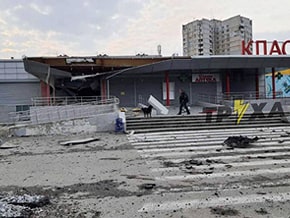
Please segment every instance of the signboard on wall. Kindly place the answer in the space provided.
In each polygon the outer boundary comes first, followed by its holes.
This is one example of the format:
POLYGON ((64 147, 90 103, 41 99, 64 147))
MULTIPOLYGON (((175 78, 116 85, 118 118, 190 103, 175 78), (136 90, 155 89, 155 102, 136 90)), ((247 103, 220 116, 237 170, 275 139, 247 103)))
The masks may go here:
POLYGON ((287 48, 289 49, 290 40, 280 41, 275 40, 271 41, 263 40, 254 40, 256 41, 251 40, 247 42, 246 43, 243 39, 242 44, 242 54, 245 55, 287 55, 287 48))
MULTIPOLYGON (((274 72, 275 87, 275 93, 276 97, 290 97, 290 68, 286 69, 274 72)), ((271 72, 270 72, 265 75, 266 87, 266 97, 268 98, 272 98, 273 96, 272 74, 271 72)))
POLYGON ((217 74, 192 74, 192 82, 195 83, 207 83, 218 82, 219 80, 219 75, 217 74))

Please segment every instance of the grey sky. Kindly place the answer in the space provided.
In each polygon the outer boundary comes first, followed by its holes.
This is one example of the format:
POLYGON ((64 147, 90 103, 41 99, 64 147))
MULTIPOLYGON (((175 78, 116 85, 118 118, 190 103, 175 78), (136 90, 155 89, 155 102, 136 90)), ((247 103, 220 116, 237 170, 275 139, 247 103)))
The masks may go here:
POLYGON ((241 1, 231 0, 110 0, 0 0, 0 58, 20 58, 24 55, 29 56, 53 56, 64 54, 72 56, 105 54, 112 55, 134 55, 138 53, 157 54, 157 45, 162 45, 162 55, 166 56, 175 53, 182 55, 182 25, 197 19, 205 18, 226 19, 233 16, 239 15, 247 17, 253 20, 253 31, 254 39, 283 40, 290 39, 290 25, 288 25, 290 18, 289 10, 290 6, 290 0, 279 0, 275 1, 269 0, 245 0, 241 1))

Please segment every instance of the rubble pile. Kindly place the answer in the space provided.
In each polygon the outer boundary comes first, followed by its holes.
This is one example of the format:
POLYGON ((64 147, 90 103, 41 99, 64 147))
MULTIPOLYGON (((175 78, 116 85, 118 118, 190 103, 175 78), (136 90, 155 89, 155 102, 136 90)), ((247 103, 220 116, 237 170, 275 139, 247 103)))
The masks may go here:
POLYGON ((235 148, 246 148, 251 146, 251 142, 252 143, 256 142, 259 138, 256 136, 253 138, 249 138, 246 136, 229 136, 224 142, 224 144, 230 147, 235 148))
POLYGON ((0 217, 7 217, 5 218, 12 217, 29 217, 33 214, 33 210, 31 209, 44 206, 51 203, 48 197, 41 195, 37 195, 33 196, 25 194, 23 195, 19 196, 1 197, 0 195, 0 217))

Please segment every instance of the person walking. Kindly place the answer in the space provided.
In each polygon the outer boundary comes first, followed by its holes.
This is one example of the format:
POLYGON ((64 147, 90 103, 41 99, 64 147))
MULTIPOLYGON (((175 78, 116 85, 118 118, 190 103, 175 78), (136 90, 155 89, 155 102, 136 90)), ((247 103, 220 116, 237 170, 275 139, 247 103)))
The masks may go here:
POLYGON ((185 109, 188 115, 189 113, 190 115, 190 112, 187 105, 188 101, 189 101, 188 96, 183 89, 180 89, 179 92, 180 92, 179 101, 180 105, 179 109, 179 113, 176 115, 181 115, 182 113, 183 108, 185 108, 185 109))

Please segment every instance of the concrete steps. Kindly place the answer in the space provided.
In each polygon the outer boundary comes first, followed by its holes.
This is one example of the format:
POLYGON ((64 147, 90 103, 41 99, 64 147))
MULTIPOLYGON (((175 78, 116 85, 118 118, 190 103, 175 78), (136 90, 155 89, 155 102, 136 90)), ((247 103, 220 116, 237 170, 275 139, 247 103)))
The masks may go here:
POLYGON ((290 193, 290 160, 290 126, 285 126, 277 118, 265 118, 263 124, 261 119, 256 119, 261 123, 257 125, 266 125, 268 120, 269 126, 256 128, 252 124, 246 125, 232 125, 236 128, 227 128, 231 125, 223 125, 223 129, 198 130, 190 131, 182 130, 128 134, 128 139, 146 162, 156 185, 148 199, 139 210, 140 214, 145 216, 154 214, 158 217, 166 217, 174 211, 174 217, 193 217, 222 217, 227 215, 212 213, 220 208, 229 208, 237 213, 237 217, 288 217, 290 213, 289 207, 290 193), (223 142, 230 136, 241 136, 258 137, 259 139, 246 148, 234 148, 226 146, 223 142), (269 127, 275 123, 281 126, 269 127), (261 210, 265 214, 260 214, 261 210))
POLYGON ((227 117, 223 117, 214 115, 212 117, 208 117, 205 115, 174 116, 161 116, 149 118, 137 117, 131 117, 127 118, 126 125, 127 131, 133 130, 137 133, 157 132, 172 131, 197 130, 215 129, 234 128, 262 127, 288 126, 289 124, 282 122, 280 114, 275 114, 272 116, 265 114, 264 116, 256 117, 252 117, 248 114, 244 115, 239 124, 237 124, 237 116, 232 115, 227 117))

